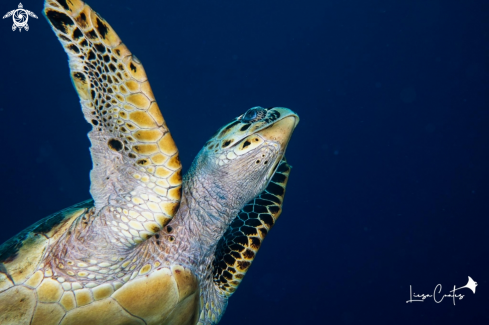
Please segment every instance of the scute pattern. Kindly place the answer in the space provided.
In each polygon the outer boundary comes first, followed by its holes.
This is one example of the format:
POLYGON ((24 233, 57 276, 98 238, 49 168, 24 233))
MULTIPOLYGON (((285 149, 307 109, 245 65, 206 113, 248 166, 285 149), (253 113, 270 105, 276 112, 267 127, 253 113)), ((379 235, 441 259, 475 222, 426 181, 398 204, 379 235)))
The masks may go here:
POLYGON ((235 292, 251 264, 263 240, 278 218, 281 214, 286 185, 291 168, 283 157, 279 164, 276 171, 266 189, 254 199, 245 205, 238 215, 231 224, 219 242, 216 251, 216 256, 213 263, 214 273, 214 282, 224 296, 229 296, 235 292))
POLYGON ((154 234, 169 222, 178 208, 181 194, 181 167, 176 146, 161 114, 141 63, 126 47, 109 24, 86 4, 78 0, 48 0, 45 4, 45 14, 68 55, 72 81, 79 95, 85 119, 94 126, 89 135, 92 145, 91 150, 94 167, 91 174, 91 193, 94 199, 96 212, 108 205, 117 210, 115 220, 110 220, 114 232, 118 234, 117 243, 130 247, 142 242, 154 234))
MULTIPOLYGON (((174 265, 169 268, 160 267, 148 274, 140 272, 127 285, 103 284, 94 287, 88 288, 73 284, 69 287, 63 286, 66 282, 58 277, 49 275, 39 271, 30 276, 26 283, 11 287, 0 293, 0 324, 7 325, 27 324, 34 325, 87 324, 96 325, 119 324, 176 324, 175 321, 181 321, 177 324, 194 324, 200 307, 198 280, 190 270, 178 265, 174 265)), ((0 278, 0 286, 5 279, 0 278)))

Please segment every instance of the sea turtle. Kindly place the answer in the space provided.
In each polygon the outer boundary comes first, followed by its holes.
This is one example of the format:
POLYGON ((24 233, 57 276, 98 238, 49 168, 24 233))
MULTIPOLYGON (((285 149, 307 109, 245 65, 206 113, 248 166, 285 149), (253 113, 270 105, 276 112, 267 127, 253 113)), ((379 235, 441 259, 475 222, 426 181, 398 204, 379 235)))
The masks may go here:
POLYGON ((18 8, 9 12, 3 16, 3 19, 7 18, 11 16, 13 17, 13 21, 14 23, 12 26, 12 30, 15 31, 17 27, 18 28, 20 33, 23 27, 27 32, 29 29, 29 27, 27 23, 28 21, 28 16, 30 16, 37 19, 39 17, 32 12, 28 10, 23 9, 23 7, 22 3, 19 3, 18 8))
POLYGON ((253 107, 220 129, 202 148, 182 181, 178 151, 158 107, 141 63, 127 48, 107 22, 81 0, 45 0, 44 13, 68 55, 72 81, 79 96, 84 116, 93 127, 89 134, 93 164, 90 192, 93 198, 41 220, 0 246, 0 324, 104 324, 215 324, 219 322, 229 298, 241 282, 264 238, 280 214, 290 167, 285 160, 284 153, 292 133, 298 122, 298 116, 288 108, 275 107, 267 108, 253 107))

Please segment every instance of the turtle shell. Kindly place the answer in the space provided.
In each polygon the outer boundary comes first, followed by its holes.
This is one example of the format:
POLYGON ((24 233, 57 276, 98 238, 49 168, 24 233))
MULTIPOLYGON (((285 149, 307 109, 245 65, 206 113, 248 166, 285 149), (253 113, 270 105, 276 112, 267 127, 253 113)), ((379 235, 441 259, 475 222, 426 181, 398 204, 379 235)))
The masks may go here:
POLYGON ((196 324, 199 316, 200 302, 199 282, 191 271, 179 265, 158 268, 146 273, 142 269, 134 279, 124 284, 104 283, 94 287, 88 288, 53 277, 52 270, 43 268, 43 261, 47 251, 70 227, 75 220, 86 215, 94 203, 90 200, 79 204, 48 217, 28 228, 0 246, 0 325, 41 324, 45 325, 74 324, 196 324))

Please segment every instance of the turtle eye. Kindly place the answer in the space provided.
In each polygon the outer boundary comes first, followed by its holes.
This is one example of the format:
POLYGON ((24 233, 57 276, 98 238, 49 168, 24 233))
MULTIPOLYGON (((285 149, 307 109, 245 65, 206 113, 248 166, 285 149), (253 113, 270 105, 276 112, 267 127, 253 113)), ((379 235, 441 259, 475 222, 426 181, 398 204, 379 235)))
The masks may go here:
POLYGON ((252 123, 262 119, 266 114, 266 110, 262 107, 258 106, 255 107, 251 108, 245 113, 241 119, 242 124, 243 123, 252 123))

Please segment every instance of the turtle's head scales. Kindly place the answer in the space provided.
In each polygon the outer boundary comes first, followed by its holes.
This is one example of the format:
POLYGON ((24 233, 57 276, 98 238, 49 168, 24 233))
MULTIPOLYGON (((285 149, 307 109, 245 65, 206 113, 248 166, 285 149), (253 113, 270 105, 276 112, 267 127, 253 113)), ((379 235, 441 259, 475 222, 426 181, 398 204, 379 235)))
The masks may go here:
POLYGON ((249 109, 243 114, 223 127, 209 140, 193 163, 193 170, 199 170, 198 175, 207 175, 218 182, 218 186, 225 195, 232 192, 233 199, 226 198, 226 202, 234 202, 238 205, 243 204, 254 197, 263 190, 273 175, 276 167, 284 155, 288 143, 299 120, 298 115, 289 109, 281 107, 264 108, 257 106, 249 109))

